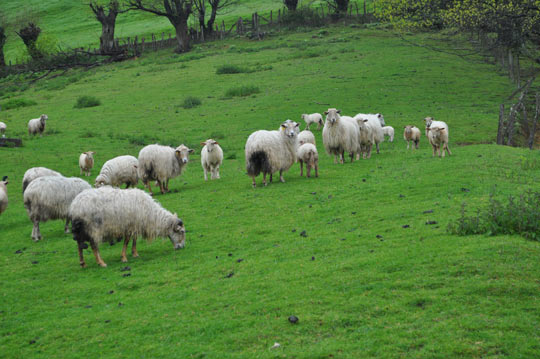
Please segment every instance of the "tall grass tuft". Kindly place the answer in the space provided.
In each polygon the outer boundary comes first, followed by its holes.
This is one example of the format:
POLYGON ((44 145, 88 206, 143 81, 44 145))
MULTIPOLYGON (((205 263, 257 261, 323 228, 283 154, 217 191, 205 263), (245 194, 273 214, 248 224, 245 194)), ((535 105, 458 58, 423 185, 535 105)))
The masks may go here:
POLYGON ((242 87, 237 87, 229 89, 226 93, 225 96, 230 97, 243 97, 248 96, 252 94, 259 93, 260 91, 259 87, 253 86, 240 86, 242 87))
POLYGON ((32 100, 28 100, 23 98, 18 98, 20 99, 12 99, 5 102, 1 104, 2 109, 6 110, 19 108, 31 106, 38 104, 36 102, 32 100))
POLYGON ((79 96, 76 103, 73 108, 85 108, 98 106, 101 104, 100 100, 93 96, 79 96))
POLYGON ((491 192, 488 207, 482 210, 478 209, 474 215, 467 215, 466 204, 462 203, 461 213, 460 217, 456 220, 449 223, 447 228, 448 232, 462 236, 466 235, 481 234, 495 235, 504 234, 518 234, 528 239, 536 240, 540 240, 540 192, 529 190, 516 197, 510 195, 506 201, 498 201, 491 192))
POLYGON ((216 74, 232 74, 245 73, 249 71, 245 68, 237 65, 226 64, 219 66, 216 70, 216 74))
POLYGON ((199 98, 191 96, 189 96, 184 99, 182 106, 184 109, 188 109, 196 107, 201 105, 202 103, 202 102, 199 98))

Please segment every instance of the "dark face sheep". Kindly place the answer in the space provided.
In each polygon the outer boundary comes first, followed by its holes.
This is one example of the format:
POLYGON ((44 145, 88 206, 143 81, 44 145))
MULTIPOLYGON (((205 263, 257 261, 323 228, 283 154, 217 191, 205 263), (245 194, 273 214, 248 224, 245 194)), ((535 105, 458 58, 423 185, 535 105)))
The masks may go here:
POLYGON ((181 249, 185 247, 185 228, 181 219, 178 219, 178 220, 173 226, 170 230, 168 235, 173 245, 175 250, 181 249))

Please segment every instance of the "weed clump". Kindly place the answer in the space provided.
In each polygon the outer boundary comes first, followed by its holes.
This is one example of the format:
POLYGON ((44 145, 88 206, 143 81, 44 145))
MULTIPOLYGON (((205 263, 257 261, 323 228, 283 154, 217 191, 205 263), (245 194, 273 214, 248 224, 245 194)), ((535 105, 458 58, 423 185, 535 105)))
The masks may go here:
POLYGON ((244 68, 236 65, 225 64, 227 65, 222 65, 217 68, 216 70, 216 74, 233 74, 244 73, 248 70, 244 68))
POLYGON ((100 100, 93 96, 79 96, 76 103, 73 108, 85 108, 98 106, 101 104, 100 100))
POLYGON ((1 105, 2 109, 6 110, 19 108, 37 105, 35 101, 22 98, 18 99, 12 99, 5 102, 1 105))
POLYGON ((261 92, 259 88, 255 86, 240 86, 242 87, 238 87, 232 88, 228 90, 227 91, 225 95, 227 97, 243 97, 258 93, 261 92))
POLYGON ((199 98, 191 96, 185 98, 183 103, 182 106, 184 109, 188 109, 196 107, 201 105, 202 103, 202 102, 199 98))
POLYGON ((483 234, 493 235, 506 234, 518 234, 528 239, 540 241, 540 192, 529 190, 522 194, 517 198, 513 196, 509 196, 505 202, 495 199, 493 193, 490 194, 489 205, 483 210, 477 209, 476 214, 471 216, 467 215, 466 204, 462 203, 461 213, 460 217, 456 220, 449 223, 447 228, 448 232, 462 236, 466 235, 483 234))

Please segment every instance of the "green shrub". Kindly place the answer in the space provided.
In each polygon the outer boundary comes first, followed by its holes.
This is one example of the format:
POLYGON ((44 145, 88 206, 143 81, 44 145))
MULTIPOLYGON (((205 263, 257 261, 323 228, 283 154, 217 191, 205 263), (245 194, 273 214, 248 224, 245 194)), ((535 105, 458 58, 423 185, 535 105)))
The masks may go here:
POLYGON ((188 109, 196 107, 202 104, 202 102, 199 98, 191 96, 190 96, 186 98, 185 98, 183 103, 182 106, 183 108, 188 109))
POLYGON ((76 103, 73 108, 83 108, 99 106, 101 104, 100 100, 95 97, 91 96, 79 96, 76 103))
POLYGON ((253 86, 240 86, 242 87, 238 87, 232 88, 228 90, 227 91, 225 95, 227 97, 243 97, 248 96, 252 94, 259 93, 260 91, 259 87, 253 86))
POLYGON ((519 234, 526 238, 536 240, 540 240, 540 192, 529 190, 521 194, 518 199, 513 196, 509 196, 507 202, 504 203, 494 198, 494 194, 490 194, 489 205, 483 210, 477 209, 476 214, 471 216, 467 216, 466 204, 462 203, 461 215, 457 220, 449 222, 447 229, 450 233, 462 236, 466 235, 481 234, 497 235, 502 234, 519 234))
POLYGON ((1 105, 2 109, 5 110, 13 109, 31 106, 37 105, 37 103, 36 102, 32 100, 28 100, 23 98, 18 98, 20 99, 12 99, 5 102, 1 105))
POLYGON ((220 65, 216 70, 216 74, 232 74, 243 73, 247 72, 247 69, 236 65, 220 65))

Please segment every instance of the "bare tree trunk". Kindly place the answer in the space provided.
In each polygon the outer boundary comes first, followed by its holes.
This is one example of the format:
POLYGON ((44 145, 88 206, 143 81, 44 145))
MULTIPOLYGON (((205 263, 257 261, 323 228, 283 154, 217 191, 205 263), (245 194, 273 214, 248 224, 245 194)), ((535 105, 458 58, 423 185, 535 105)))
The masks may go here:
POLYGON ((3 49, 6 41, 7 36, 5 34, 5 29, 1 24, 0 27, 0 68, 3 67, 5 67, 5 61, 3 49))
POLYGON ((497 143, 498 145, 502 145, 503 144, 504 124, 504 104, 501 104, 500 106, 499 119, 497 137, 497 143))
POLYGON ((41 30, 35 23, 30 22, 26 26, 21 28, 18 32, 16 32, 18 36, 22 39, 27 48, 29 55, 35 60, 43 58, 43 55, 36 46, 36 43, 41 32, 41 30))
POLYGON ((536 108, 535 115, 532 126, 532 129, 529 135, 528 145, 529 149, 533 149, 536 131, 538 121, 540 114, 540 93, 536 93, 536 108))
POLYGON ((518 104, 511 106, 509 117, 507 128, 507 145, 511 147, 514 132, 514 128, 515 118, 517 110, 517 107, 520 105, 518 104))
POLYGON ((175 28, 177 43, 177 47, 176 52, 179 53, 186 52, 190 50, 190 41, 188 33, 187 17, 185 21, 174 24, 175 28))
POLYGON ((120 6, 117 0, 111 0, 107 6, 108 10, 108 14, 106 14, 106 10, 104 5, 100 5, 93 0, 89 5, 91 9, 102 26, 102 33, 100 37, 100 53, 105 55, 113 53, 115 48, 114 31, 115 33, 115 22, 118 14, 128 11, 126 10, 120 10, 120 6))

